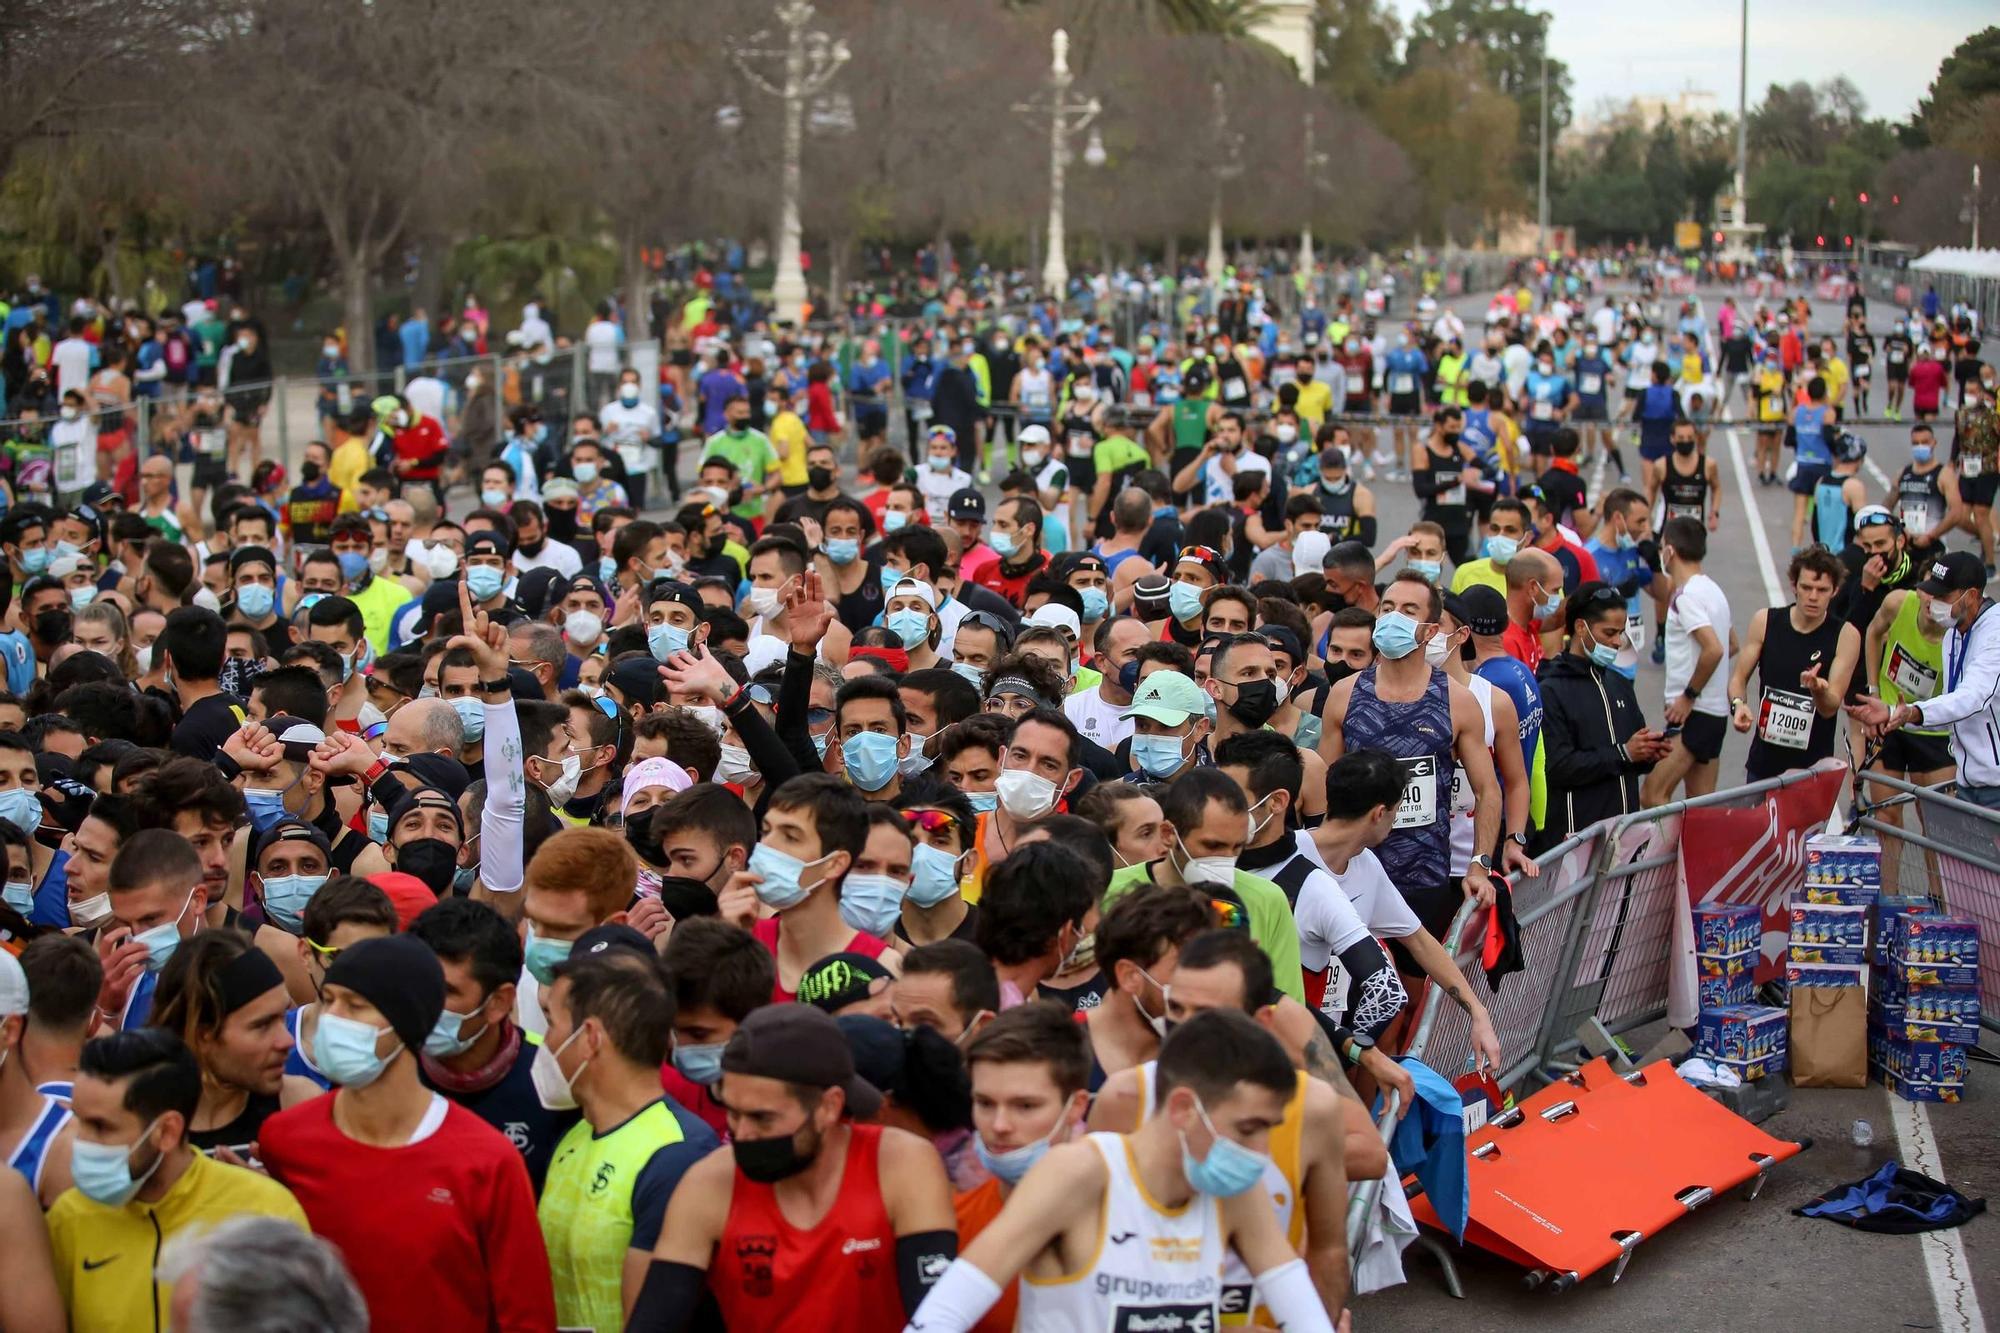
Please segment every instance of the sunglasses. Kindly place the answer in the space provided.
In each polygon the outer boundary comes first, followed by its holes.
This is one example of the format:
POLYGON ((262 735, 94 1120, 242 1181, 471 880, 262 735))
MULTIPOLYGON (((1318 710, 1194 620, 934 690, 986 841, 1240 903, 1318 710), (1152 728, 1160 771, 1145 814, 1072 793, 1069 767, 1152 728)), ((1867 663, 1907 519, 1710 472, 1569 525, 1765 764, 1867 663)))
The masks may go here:
POLYGON ((941 810, 924 809, 902 811, 905 821, 927 833, 935 834, 948 831, 960 822, 956 816, 941 810))

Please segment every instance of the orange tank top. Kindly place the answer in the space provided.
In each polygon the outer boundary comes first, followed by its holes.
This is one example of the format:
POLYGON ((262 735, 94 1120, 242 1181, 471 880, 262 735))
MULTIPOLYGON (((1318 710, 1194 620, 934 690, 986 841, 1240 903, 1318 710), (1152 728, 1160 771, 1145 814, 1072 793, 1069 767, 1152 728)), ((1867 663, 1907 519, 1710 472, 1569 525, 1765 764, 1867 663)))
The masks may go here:
POLYGON ((800 1230, 784 1218, 772 1186, 752 1181, 737 1169, 730 1210, 710 1266, 708 1282, 727 1328, 773 1333, 874 1333, 906 1323, 896 1268, 895 1237, 882 1196, 878 1164, 881 1127, 852 1124, 840 1189, 831 1208, 815 1227, 800 1230))

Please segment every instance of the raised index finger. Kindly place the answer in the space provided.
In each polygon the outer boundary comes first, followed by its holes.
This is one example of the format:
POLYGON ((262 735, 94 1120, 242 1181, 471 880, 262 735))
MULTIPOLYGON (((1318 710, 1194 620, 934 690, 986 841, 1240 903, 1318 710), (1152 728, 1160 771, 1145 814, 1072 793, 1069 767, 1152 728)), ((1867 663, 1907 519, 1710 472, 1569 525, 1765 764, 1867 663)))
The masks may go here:
POLYGON ((473 612, 468 583, 462 575, 458 582, 458 595, 461 613, 461 624, 465 633, 472 633, 473 612))

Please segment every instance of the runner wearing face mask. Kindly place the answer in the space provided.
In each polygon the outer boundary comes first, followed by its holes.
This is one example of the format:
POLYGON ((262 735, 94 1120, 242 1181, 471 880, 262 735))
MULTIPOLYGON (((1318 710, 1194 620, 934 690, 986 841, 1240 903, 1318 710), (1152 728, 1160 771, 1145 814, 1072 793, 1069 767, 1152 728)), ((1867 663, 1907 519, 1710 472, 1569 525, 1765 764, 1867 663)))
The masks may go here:
MULTIPOLYGON (((1350 748, 1382 749, 1400 759, 1409 782, 1391 834, 1376 852, 1390 876, 1432 935, 1444 935, 1464 896, 1491 903, 1493 858, 1484 852, 1474 857, 1461 882, 1450 877, 1450 796, 1454 761, 1468 769, 1475 810, 1474 847, 1491 848, 1500 844, 1502 796, 1485 735, 1485 716, 1470 692, 1430 661, 1426 645, 1444 633, 1442 593, 1415 575, 1398 576, 1385 590, 1373 637, 1379 656, 1375 664, 1333 688, 1324 721, 1319 755, 1330 765, 1350 748)), ((1406 975, 1414 970, 1406 958, 1398 958, 1406 975)))
POLYGON ((706 1296, 712 1296, 726 1326, 784 1333, 874 1333, 915 1311, 958 1250, 950 1189, 941 1160, 928 1141, 905 1131, 869 1123, 880 1109, 881 1095, 855 1073, 850 1049, 833 1019, 810 1005, 775 1004, 754 1012, 734 1032, 722 1054, 720 1089, 733 1141, 689 1169, 674 1194, 627 1328, 662 1333, 686 1330, 706 1296))

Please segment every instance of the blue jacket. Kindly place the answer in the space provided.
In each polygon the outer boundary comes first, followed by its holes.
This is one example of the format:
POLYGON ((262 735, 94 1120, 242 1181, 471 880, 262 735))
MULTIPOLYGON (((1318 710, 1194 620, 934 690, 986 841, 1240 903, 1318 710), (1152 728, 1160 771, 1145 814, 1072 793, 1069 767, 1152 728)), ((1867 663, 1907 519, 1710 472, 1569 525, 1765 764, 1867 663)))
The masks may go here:
POLYGON ((1415 1174, 1439 1220, 1461 1243, 1469 1213, 1469 1183, 1462 1097, 1442 1076, 1414 1058, 1405 1058, 1400 1062, 1413 1077, 1417 1093, 1415 1105, 1398 1122, 1389 1146, 1398 1174, 1415 1174))

